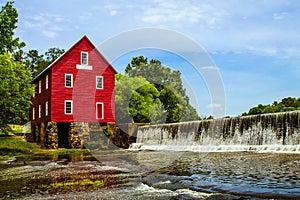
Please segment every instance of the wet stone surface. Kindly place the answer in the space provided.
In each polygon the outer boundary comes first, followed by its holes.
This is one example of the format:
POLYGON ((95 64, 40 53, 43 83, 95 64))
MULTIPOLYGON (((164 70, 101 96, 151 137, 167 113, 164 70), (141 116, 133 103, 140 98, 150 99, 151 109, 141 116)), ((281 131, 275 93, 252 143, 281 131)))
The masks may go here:
POLYGON ((228 153, 211 153, 204 155, 200 153, 161 151, 145 151, 133 152, 121 150, 117 151, 109 151, 93 152, 93 156, 76 154, 72 155, 55 157, 48 156, 21 156, 9 161, 0 163, 0 199, 129 199, 174 199, 265 199, 300 198, 300 154, 274 154, 242 152, 228 153))

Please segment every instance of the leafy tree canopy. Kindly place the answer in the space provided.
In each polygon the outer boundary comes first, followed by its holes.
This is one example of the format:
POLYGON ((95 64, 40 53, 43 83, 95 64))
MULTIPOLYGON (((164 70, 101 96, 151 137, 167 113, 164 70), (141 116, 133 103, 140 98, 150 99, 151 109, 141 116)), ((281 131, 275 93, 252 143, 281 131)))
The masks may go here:
POLYGON ((282 99, 281 102, 274 101, 272 105, 268 104, 269 105, 265 105, 259 104, 259 105, 252 108, 249 111, 242 114, 243 116, 246 115, 254 115, 259 114, 272 113, 289 111, 300 110, 300 98, 296 99, 298 98, 287 97, 282 99))
POLYGON ((148 84, 148 82, 145 78, 141 77, 136 77, 132 78, 128 77, 128 75, 117 74, 116 77, 116 89, 115 93, 116 113, 116 118, 117 122, 123 122, 125 123, 132 122, 132 119, 129 112, 129 102, 131 98, 132 94, 137 88, 142 86, 148 84))
POLYGON ((14 37, 14 31, 17 27, 18 18, 18 14, 17 10, 13 6, 13 1, 9 2, 7 2, 3 7, 2 5, 2 9, 0 12, 0 25, 1 23, 0 30, 0 54, 4 54, 6 52, 13 56, 17 61, 21 61, 23 52, 21 49, 25 46, 25 42, 20 42, 20 39, 14 37))
POLYGON ((30 72, 32 72, 34 78, 36 76, 52 63, 54 61, 65 52, 64 49, 56 48, 50 48, 49 50, 42 55, 41 56, 37 50, 31 50, 27 53, 25 54, 24 63, 27 68, 30 72))
MULTIPOLYGON (((153 60, 148 61, 148 59, 142 56, 132 58, 131 64, 128 64, 125 70, 126 75, 130 78, 144 77, 144 79, 148 81, 148 86, 144 86, 133 92, 132 99, 129 106, 137 108, 141 106, 138 101, 138 99, 148 99, 152 98, 152 102, 150 104, 152 105, 152 109, 137 110, 142 113, 148 113, 147 117, 152 117, 154 121, 157 121, 170 123, 184 121, 196 120, 200 119, 195 109, 190 105, 188 97, 182 83, 181 77, 181 73, 178 71, 174 71, 167 67, 163 66, 159 60, 151 59, 153 60), (152 90, 154 86, 156 90, 152 90), (153 108, 153 102, 155 105, 153 108), (144 92, 149 92, 147 94, 144 92)), ((140 101, 143 102, 150 102, 148 101, 140 101)), ((142 115, 146 116, 145 114, 142 115)))
POLYGON ((7 53, 2 54, 4 55, 0 55, 0 109, 0 131, 5 133, 9 130, 8 123, 20 124, 25 123, 28 119, 28 111, 30 106, 31 98, 33 91, 33 86, 31 83, 31 73, 26 69, 22 63, 14 61, 14 59, 7 53))

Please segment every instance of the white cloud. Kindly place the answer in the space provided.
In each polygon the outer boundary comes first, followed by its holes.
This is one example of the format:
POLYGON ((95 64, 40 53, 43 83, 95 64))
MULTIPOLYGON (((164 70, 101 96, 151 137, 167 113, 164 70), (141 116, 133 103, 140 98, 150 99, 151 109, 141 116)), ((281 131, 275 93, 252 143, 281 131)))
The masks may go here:
POLYGON ((43 30, 41 31, 43 35, 49 38, 54 38, 58 36, 58 33, 53 31, 43 30))
POLYGON ((297 25, 299 20, 300 15, 295 8, 300 4, 292 1, 288 3, 284 0, 272 1, 254 1, 250 0, 240 1, 219 1, 213 0, 209 1, 205 0, 201 1, 195 0, 144 0, 140 1, 134 0, 130 2, 123 0, 117 2, 107 1, 103 4, 93 0, 92 3, 83 7, 84 3, 73 4, 70 8, 63 8, 60 10, 51 9, 47 10, 32 8, 24 20, 20 15, 20 20, 25 28, 33 29, 38 33, 52 37, 56 37, 68 28, 73 31, 75 27, 83 32, 87 32, 92 30, 93 35, 97 29, 96 25, 101 23, 100 27, 106 26, 107 33, 97 34, 106 37, 128 30, 143 27, 160 27, 180 32, 190 37, 210 52, 217 52, 252 53, 271 56, 282 56, 284 53, 286 57, 291 55, 295 56, 300 48, 300 26, 297 25), (49 10, 55 10, 53 14, 49 10), (68 16, 69 20, 64 16, 68 16), (48 32, 52 34, 44 34, 48 32))
POLYGON ((259 54, 261 54, 269 56, 274 56, 278 54, 278 51, 276 47, 272 47, 256 46, 248 46, 248 50, 250 50, 252 52, 259 54))
POLYGON ((175 0, 171 1, 165 0, 146 1, 137 8, 132 9, 136 20, 141 22, 146 26, 152 26, 170 28, 188 34, 203 46, 207 47, 208 51, 241 52, 251 52, 257 54, 272 56, 277 56, 284 53, 283 49, 290 48, 291 45, 295 46, 299 46, 299 27, 296 19, 300 17, 298 12, 291 8, 296 6, 285 2, 286 1, 278 1, 270 3, 266 1, 242 1, 244 2, 230 1, 225 2, 219 1, 196 1, 192 0, 188 1, 175 0), (289 23, 281 23, 280 21, 289 19, 289 23))
POLYGON ((150 6, 145 7, 140 15, 135 18, 139 19, 144 22, 154 24, 165 24, 169 25, 191 23, 191 24, 202 23, 210 27, 210 28, 214 28, 218 23, 218 22, 223 16, 227 14, 224 10, 215 8, 209 4, 205 4, 193 3, 186 1, 176 1, 168 2, 161 0, 156 0, 154 4, 150 6))
POLYGON ((111 16, 114 16, 118 14, 118 11, 116 10, 111 10, 110 13, 111 16))
POLYGON ((218 70, 218 68, 214 66, 205 66, 200 68, 202 70, 218 70))
POLYGON ((217 104, 211 103, 213 104, 208 104, 207 107, 210 108, 220 108, 221 106, 221 104, 217 104))
POLYGON ((30 29, 34 29, 39 32, 43 35, 49 38, 54 38, 58 36, 61 31, 63 31, 66 26, 65 23, 69 21, 63 16, 58 14, 49 14, 45 13, 47 14, 41 14, 33 15, 26 20, 25 19, 23 23, 25 27, 30 29))
POLYGON ((280 13, 273 13, 273 19, 276 20, 282 20, 289 14, 286 12, 282 12, 280 13))
POLYGON ((110 4, 105 5, 104 7, 108 12, 110 16, 114 16, 120 13, 119 8, 120 10, 120 5, 110 4))

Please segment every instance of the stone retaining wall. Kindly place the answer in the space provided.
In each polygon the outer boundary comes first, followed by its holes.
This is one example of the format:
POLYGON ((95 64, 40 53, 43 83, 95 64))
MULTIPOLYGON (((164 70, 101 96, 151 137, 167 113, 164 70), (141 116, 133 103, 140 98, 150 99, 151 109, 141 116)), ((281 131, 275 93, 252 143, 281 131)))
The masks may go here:
POLYGON ((88 145, 89 142, 94 142, 96 141, 91 141, 90 132, 104 134, 104 137, 108 137, 108 143, 106 146, 122 148, 128 148, 130 144, 136 141, 137 127, 146 124, 136 124, 132 123, 128 124, 122 124, 118 126, 114 123, 101 124, 95 123, 78 122, 74 122, 70 123, 68 130, 66 133, 59 132, 57 122, 45 122, 47 123, 35 124, 31 125, 32 134, 26 134, 26 139, 30 142, 34 142, 38 144, 43 148, 48 149, 58 149, 59 145, 59 134, 67 134, 68 138, 68 144, 64 145, 70 148, 75 148, 77 149, 84 148, 84 142, 88 145), (103 131, 104 127, 106 132, 103 131))

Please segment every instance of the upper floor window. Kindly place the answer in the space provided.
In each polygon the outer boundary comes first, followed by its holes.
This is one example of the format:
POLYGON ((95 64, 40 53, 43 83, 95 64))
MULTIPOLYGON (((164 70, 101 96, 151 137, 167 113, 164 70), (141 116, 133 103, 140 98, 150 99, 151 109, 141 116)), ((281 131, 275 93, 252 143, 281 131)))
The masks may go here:
POLYGON ((81 52, 81 65, 88 65, 88 52, 81 52))
POLYGON ((89 65, 88 52, 83 52, 82 50, 81 55, 81 60, 80 64, 76 64, 76 69, 91 70, 93 69, 91 65, 89 65))
POLYGON ((65 114, 72 114, 72 100, 65 100, 65 108, 64 111, 65 109, 65 114))
POLYGON ((38 88, 39 86, 38 90, 40 94, 41 92, 42 82, 43 81, 39 80, 39 85, 38 88))
POLYGON ((96 89, 103 89, 103 76, 96 76, 96 89))
POLYGON ((49 82, 49 79, 47 74, 46 77, 46 79, 45 83, 46 81, 45 88, 48 89, 49 84, 48 86, 49 82))
POLYGON ((65 87, 73 87, 73 75, 71 74, 65 74, 65 87))

